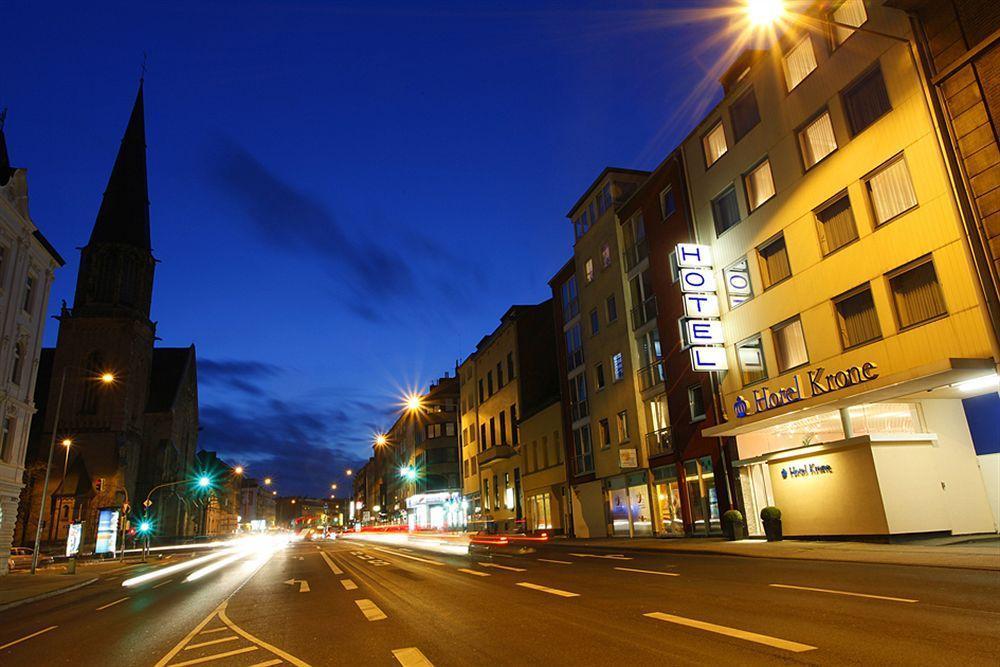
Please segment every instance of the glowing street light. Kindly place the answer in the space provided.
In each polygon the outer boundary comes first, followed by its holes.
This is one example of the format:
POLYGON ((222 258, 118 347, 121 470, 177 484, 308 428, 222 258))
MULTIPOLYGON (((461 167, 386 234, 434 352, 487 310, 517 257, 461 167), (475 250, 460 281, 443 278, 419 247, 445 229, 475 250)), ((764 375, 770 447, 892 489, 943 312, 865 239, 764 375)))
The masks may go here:
POLYGON ((338 487, 339 486, 335 483, 331 484, 331 490, 336 490, 338 487))
POLYGON ((416 477, 416 470, 411 466, 402 466, 400 469, 400 474, 403 478, 413 481, 416 477))
POLYGON ((378 447, 383 447, 387 445, 388 441, 387 437, 384 433, 380 433, 376 435, 374 444, 378 447))
POLYGON ((62 440, 61 444, 65 447, 69 448, 72 444, 72 440, 68 438, 66 438, 62 440))
POLYGON ((785 13, 785 8, 783 0, 745 0, 745 10, 747 18, 752 25, 759 28, 773 25, 781 19, 785 13))
POLYGON ((269 477, 266 477, 264 480, 264 485, 267 486, 271 485, 272 481, 273 480, 269 477))
POLYGON ((233 469, 233 473, 236 475, 242 475, 244 471, 243 467, 238 465, 233 469))
POLYGON ((419 394, 409 394, 405 399, 405 403, 407 410, 412 412, 419 411, 423 407, 422 398, 419 394))
POLYGON ((353 473, 352 469, 346 469, 345 471, 345 475, 347 476, 351 476, 353 473))

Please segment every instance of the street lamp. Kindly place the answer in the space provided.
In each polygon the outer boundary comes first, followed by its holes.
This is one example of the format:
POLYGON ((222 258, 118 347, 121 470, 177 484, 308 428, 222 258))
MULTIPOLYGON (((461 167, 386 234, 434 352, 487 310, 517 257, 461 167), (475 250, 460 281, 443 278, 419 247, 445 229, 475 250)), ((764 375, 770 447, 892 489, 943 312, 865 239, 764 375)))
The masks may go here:
POLYGON ((781 19, 785 12, 784 2, 781 0, 746 0, 745 5, 745 9, 746 15, 751 24, 757 27, 764 27, 772 25, 781 19))
POLYGON ((335 483, 331 484, 331 490, 336 490, 338 487, 339 486, 335 483))
MULTIPOLYGON (((43 485, 34 545, 34 550, 32 555, 31 574, 36 574, 40 545, 40 538, 50 477, 52 461, 60 419, 62 402, 67 376, 69 370, 79 371, 85 374, 89 374, 93 371, 73 366, 63 366, 55 411, 45 476, 43 485)), ((106 385, 113 384, 116 379, 113 373, 106 371, 98 376, 100 381, 106 385)))
POLYGON ((752 29, 759 30, 772 29, 787 21, 807 25, 811 22, 843 29, 850 31, 857 31, 872 34, 910 45, 910 40, 906 37, 883 32, 869 28, 811 15, 805 15, 801 12, 789 9, 785 0, 744 0, 744 13, 752 29))
POLYGON ((243 467, 238 465, 234 468, 233 469, 233 473, 236 475, 242 475, 244 471, 243 467))
POLYGON ((273 480, 269 477, 266 477, 264 480, 265 487, 271 485, 272 481, 273 480))
POLYGON ((345 471, 345 475, 348 476, 352 476, 353 472, 351 469, 346 469, 345 471))
POLYGON ((383 433, 377 433, 374 443, 376 447, 383 447, 387 445, 388 441, 387 436, 383 433))
POLYGON ((421 396, 417 394, 409 394, 405 399, 405 408, 411 412, 419 411, 423 406, 423 400, 421 396))

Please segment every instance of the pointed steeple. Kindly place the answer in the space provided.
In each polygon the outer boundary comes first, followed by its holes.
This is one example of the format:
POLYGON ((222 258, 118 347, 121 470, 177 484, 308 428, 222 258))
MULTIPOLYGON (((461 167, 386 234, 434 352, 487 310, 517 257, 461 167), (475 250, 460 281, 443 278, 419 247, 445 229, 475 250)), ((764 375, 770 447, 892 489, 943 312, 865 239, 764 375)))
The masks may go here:
POLYGON ((14 171, 10 163, 5 137, 4 130, 5 120, 7 111, 5 108, 0 114, 0 187, 6 185, 14 171))
POLYGON ((88 244, 103 243, 125 244, 148 251, 150 247, 150 232, 143 97, 143 83, 141 79, 138 92, 124 136, 121 143, 93 230, 88 244))

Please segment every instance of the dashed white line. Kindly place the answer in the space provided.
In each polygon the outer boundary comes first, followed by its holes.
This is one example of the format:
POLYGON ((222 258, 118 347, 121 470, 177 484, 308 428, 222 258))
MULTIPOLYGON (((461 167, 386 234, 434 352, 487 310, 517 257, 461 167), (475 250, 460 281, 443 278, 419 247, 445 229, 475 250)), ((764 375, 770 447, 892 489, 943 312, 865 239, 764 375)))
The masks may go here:
POLYGON ((172 583, 173 579, 170 579, 155 585, 151 588, 155 589, 166 585, 170 583, 172 583))
POLYGON ((345 590, 354 590, 358 588, 357 584, 353 580, 349 579, 343 579, 339 581, 345 590))
POLYGON ((657 575, 668 576, 681 576, 677 573, 671 572, 657 571, 641 569, 622 567, 615 567, 614 569, 619 571, 640 573, 657 575))
POLYGON ((527 570, 524 568, 520 568, 508 566, 501 565, 493 563, 479 562, 478 564, 482 567, 494 568, 499 569, 510 571, 519 572, 524 572, 527 570))
POLYGON ((0 651, 10 647, 55 629, 59 626, 53 625, 25 636, 23 637, 0 646, 0 651))
POLYGON ((338 576, 343 574, 343 572, 335 563, 332 559, 325 551, 321 551, 321 555, 333 573, 333 574, 338 576))
POLYGON ((354 601, 358 607, 369 621, 385 620, 387 617, 377 605, 369 599, 358 599, 354 601))
POLYGON ((553 559, 538 558, 537 560, 543 562, 559 564, 572 564, 572 561, 559 560, 553 559))
POLYGON ((804 652, 814 650, 818 647, 766 635, 701 621, 659 612, 645 613, 644 616, 684 626, 702 630, 793 652, 804 652))
POLYGON ((632 557, 627 557, 621 554, 596 554, 574 553, 570 553, 571 556, 582 558, 596 558, 603 559, 626 560, 632 560, 632 557))
POLYGON ((486 577, 491 575, 488 573, 482 572, 470 569, 464 568, 458 568, 458 571, 475 576, 486 577))
POLYGON ((578 597, 580 594, 535 584, 527 582, 518 582, 516 585, 527 588, 544 592, 562 597, 578 597))
POLYGON ((829 589, 780 584, 771 583, 770 587, 816 592, 839 595, 891 601, 906 603, 916 603, 920 600, 871 594, 867 594, 829 589))
POLYGON ((96 611, 100 611, 116 605, 129 599, 129 597, 127 596, 97 608, 96 611))
POLYGON ((428 660, 420 650, 414 647, 396 649, 392 651, 393 655, 400 664, 404 667, 433 667, 433 663, 428 660))

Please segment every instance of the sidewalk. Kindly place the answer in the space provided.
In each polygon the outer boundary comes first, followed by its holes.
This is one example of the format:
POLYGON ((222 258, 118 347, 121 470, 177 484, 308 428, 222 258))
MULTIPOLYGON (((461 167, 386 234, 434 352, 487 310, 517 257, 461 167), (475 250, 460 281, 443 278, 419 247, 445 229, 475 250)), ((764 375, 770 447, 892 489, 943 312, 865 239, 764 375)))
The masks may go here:
POLYGON ((18 606, 71 591, 96 582, 101 576, 129 570, 139 564, 135 561, 122 563, 118 561, 82 561, 77 564, 76 574, 71 575, 65 574, 66 566, 64 562, 50 565, 41 569, 33 576, 28 570, 16 570, 5 576, 0 577, 0 612, 18 606))
POLYGON ((635 551, 658 553, 676 553, 805 560, 920 566, 1000 571, 1000 541, 986 539, 981 546, 966 540, 941 546, 931 546, 924 544, 885 544, 854 542, 810 541, 787 540, 779 542, 768 542, 757 540, 728 541, 721 538, 686 538, 664 539, 653 538, 615 539, 589 539, 555 538, 549 544, 557 548, 590 549, 612 552, 635 551))

